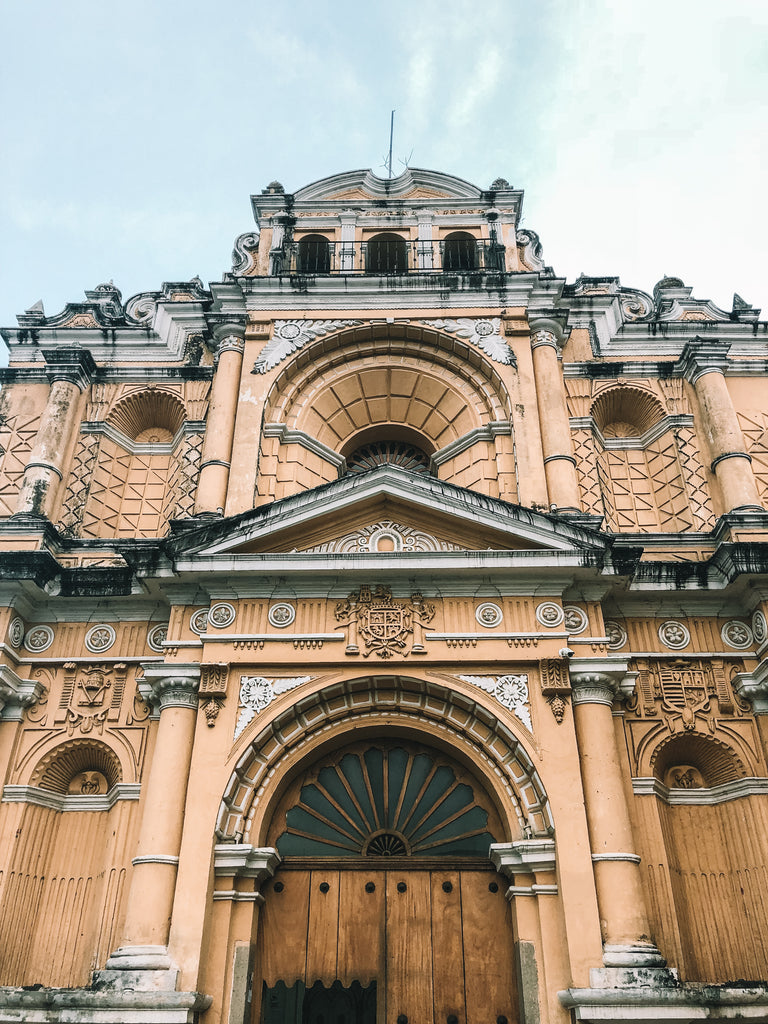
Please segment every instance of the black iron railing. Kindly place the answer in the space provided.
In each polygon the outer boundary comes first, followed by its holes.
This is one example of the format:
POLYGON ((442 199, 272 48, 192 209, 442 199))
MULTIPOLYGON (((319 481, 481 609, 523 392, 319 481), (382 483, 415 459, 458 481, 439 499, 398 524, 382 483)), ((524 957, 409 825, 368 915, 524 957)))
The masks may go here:
POLYGON ((501 272, 505 270, 504 247, 497 243, 485 240, 450 239, 438 242, 426 242, 402 239, 396 240, 376 240, 351 243, 324 241, 315 239, 290 243, 271 255, 271 273, 276 275, 285 274, 329 275, 343 274, 396 275, 433 272, 448 273, 501 272))

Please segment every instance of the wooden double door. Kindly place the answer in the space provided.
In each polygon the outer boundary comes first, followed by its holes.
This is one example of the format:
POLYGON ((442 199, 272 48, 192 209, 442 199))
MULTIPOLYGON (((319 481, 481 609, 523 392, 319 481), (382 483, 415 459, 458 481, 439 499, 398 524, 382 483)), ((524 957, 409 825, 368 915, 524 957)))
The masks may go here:
POLYGON ((504 1024, 518 1021, 518 1004, 513 955, 513 939, 504 881, 490 869, 384 866, 378 857, 375 867, 282 869, 264 890, 265 902, 260 911, 253 1003, 253 1024, 504 1024))

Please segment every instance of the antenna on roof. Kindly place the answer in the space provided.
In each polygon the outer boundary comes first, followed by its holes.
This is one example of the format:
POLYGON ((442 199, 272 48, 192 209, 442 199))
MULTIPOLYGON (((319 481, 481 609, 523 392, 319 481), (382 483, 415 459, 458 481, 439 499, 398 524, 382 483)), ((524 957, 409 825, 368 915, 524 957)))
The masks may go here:
POLYGON ((390 135, 389 151, 387 167, 388 167, 388 177, 392 179, 392 163, 393 141, 393 131, 395 110, 393 109, 391 112, 390 135))

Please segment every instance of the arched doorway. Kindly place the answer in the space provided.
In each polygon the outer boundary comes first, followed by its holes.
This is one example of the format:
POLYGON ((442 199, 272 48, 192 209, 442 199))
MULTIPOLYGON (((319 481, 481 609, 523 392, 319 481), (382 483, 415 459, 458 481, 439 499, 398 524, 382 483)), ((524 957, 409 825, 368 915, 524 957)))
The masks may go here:
POLYGON ((506 886, 488 861, 488 846, 505 835, 499 812, 476 775, 443 751, 404 736, 385 740, 370 737, 325 754, 297 772, 275 808, 265 839, 281 853, 282 865, 262 891, 266 901, 260 912, 252 1004, 254 1024, 373 1024, 377 1022, 471 1024, 518 1020, 511 914, 505 898, 506 886))

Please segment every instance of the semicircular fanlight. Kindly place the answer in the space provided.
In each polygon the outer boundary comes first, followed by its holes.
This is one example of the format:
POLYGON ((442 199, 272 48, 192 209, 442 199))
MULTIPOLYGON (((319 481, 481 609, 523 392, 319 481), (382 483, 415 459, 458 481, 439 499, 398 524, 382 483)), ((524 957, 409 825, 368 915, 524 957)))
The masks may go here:
POLYGON ((337 762, 321 767, 301 789, 298 801, 285 812, 286 827, 275 843, 281 855, 338 857, 417 856, 425 857, 454 856, 488 857, 489 844, 495 841, 488 829, 488 811, 478 804, 471 786, 458 780, 452 767, 423 751, 410 751, 400 747, 385 749, 372 747, 358 752, 347 752, 337 762))
POLYGON ((416 473, 429 473, 429 457, 422 451, 413 445, 399 441, 377 441, 362 446, 347 457, 347 474, 357 474, 366 472, 384 465, 397 465, 416 473))

